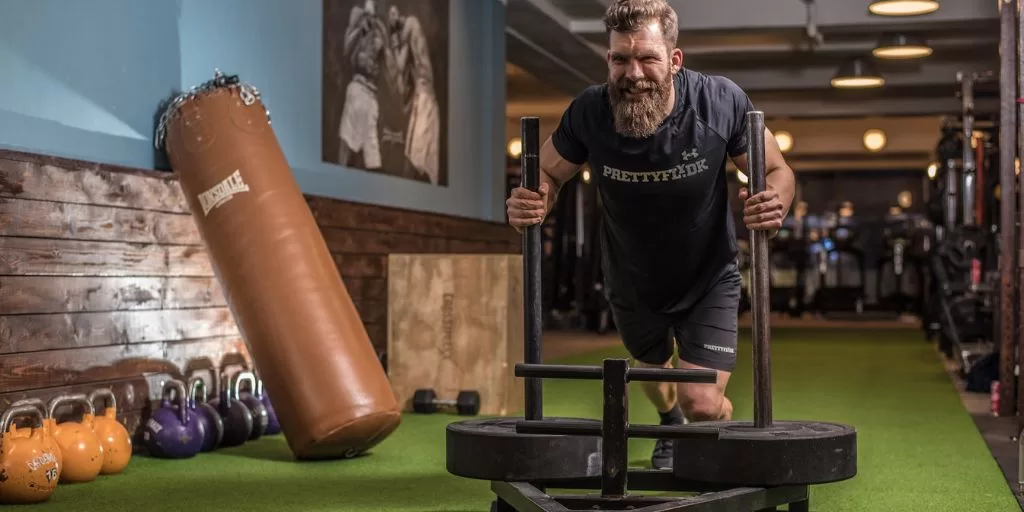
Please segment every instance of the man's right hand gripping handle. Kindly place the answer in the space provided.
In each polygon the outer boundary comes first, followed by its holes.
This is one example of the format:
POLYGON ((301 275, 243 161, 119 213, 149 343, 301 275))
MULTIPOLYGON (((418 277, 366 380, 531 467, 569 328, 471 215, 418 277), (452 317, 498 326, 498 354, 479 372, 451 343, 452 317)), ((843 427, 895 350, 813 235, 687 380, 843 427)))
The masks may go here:
POLYGON ((553 206, 562 185, 572 179, 577 173, 581 166, 565 160, 555 148, 551 136, 547 137, 543 144, 537 147, 538 140, 539 120, 535 118, 523 118, 523 184, 513 189, 506 203, 509 222, 518 232, 523 233, 527 227, 541 224, 553 206))
POLYGON ((509 224, 521 232, 527 227, 539 224, 544 221, 547 211, 549 184, 543 181, 536 192, 520 186, 513 189, 506 202, 509 224))

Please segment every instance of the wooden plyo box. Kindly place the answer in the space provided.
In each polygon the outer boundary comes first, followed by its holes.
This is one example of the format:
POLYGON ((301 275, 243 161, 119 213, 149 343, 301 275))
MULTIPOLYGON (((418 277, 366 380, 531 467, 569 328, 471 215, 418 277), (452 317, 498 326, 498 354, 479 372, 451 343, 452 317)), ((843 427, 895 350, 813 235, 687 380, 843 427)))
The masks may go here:
POLYGON ((388 324, 387 353, 389 378, 397 399, 406 411, 412 411, 412 398, 417 388, 433 388, 439 399, 455 400, 461 390, 476 390, 481 396, 480 414, 503 416, 523 411, 523 382, 514 376, 514 365, 523 360, 523 295, 522 288, 523 264, 521 255, 499 254, 390 254, 388 262, 388 324))

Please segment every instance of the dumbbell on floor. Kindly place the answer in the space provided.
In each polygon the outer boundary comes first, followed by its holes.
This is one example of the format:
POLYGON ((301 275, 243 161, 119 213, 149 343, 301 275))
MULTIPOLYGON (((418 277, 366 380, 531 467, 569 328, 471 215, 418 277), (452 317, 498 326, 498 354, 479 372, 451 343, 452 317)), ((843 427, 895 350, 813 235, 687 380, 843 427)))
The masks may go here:
POLYGON ((461 391, 456 400, 448 400, 438 399, 433 389, 419 389, 415 391, 413 399, 413 408, 415 412, 428 414, 437 412, 438 408, 442 406, 455 407, 459 415, 474 416, 478 414, 480 407, 480 396, 478 392, 474 391, 461 391))

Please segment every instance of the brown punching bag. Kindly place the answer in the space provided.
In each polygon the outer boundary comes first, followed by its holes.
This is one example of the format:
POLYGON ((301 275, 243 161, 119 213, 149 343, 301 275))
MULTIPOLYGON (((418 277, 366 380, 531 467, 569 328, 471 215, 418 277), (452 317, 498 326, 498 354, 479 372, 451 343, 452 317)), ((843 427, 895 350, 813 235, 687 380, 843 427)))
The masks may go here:
POLYGON ((269 114, 254 87, 217 72, 215 78, 173 99, 161 116, 155 143, 164 145, 170 163, 179 180, 239 330, 260 373, 291 450, 297 459, 326 459, 356 456, 381 442, 400 425, 400 411, 389 382, 313 216, 270 125, 269 114))

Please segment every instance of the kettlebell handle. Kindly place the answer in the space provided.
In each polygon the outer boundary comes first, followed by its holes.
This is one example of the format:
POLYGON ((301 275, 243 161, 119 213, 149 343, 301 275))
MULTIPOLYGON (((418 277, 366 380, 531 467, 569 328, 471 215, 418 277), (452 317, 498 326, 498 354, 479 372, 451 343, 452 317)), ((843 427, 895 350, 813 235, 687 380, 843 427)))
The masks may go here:
POLYGON ((11 404, 11 407, 18 407, 27 405, 29 406, 33 406, 39 409, 42 415, 44 420, 47 418, 47 408, 46 404, 42 399, 36 398, 25 398, 27 399, 18 400, 11 404))
POLYGON ((43 411, 36 405, 18 405, 10 407, 0 418, 0 434, 4 434, 8 432, 15 417, 22 417, 31 416, 35 418, 37 422, 37 428, 43 427, 44 417, 43 411))
POLYGON ((178 405, 178 412, 182 424, 184 425, 188 424, 187 394, 184 383, 177 379, 173 379, 164 383, 162 389, 162 396, 166 399, 169 393, 173 391, 177 394, 176 400, 178 405))
POLYGON ((247 371, 243 371, 236 374, 232 387, 233 399, 236 401, 240 400, 240 395, 241 383, 244 381, 249 381, 251 392, 255 395, 257 392, 257 380, 253 372, 247 371))
POLYGON ((66 403, 81 403, 85 412, 91 415, 95 416, 95 410, 91 402, 85 394, 74 394, 72 395, 59 395, 51 399, 47 407, 46 416, 49 418, 56 418, 55 412, 58 407, 66 403))
POLYGON ((88 395, 88 401, 95 406, 96 401, 99 399, 107 399, 103 409, 105 411, 107 407, 112 408, 116 413, 117 409, 116 397, 111 389, 107 388, 97 388, 88 395))
POLYGON ((189 387, 189 400, 193 403, 203 403, 207 402, 208 396, 208 390, 205 382, 201 377, 197 376, 191 379, 189 387), (201 401, 196 399, 201 396, 201 401))

